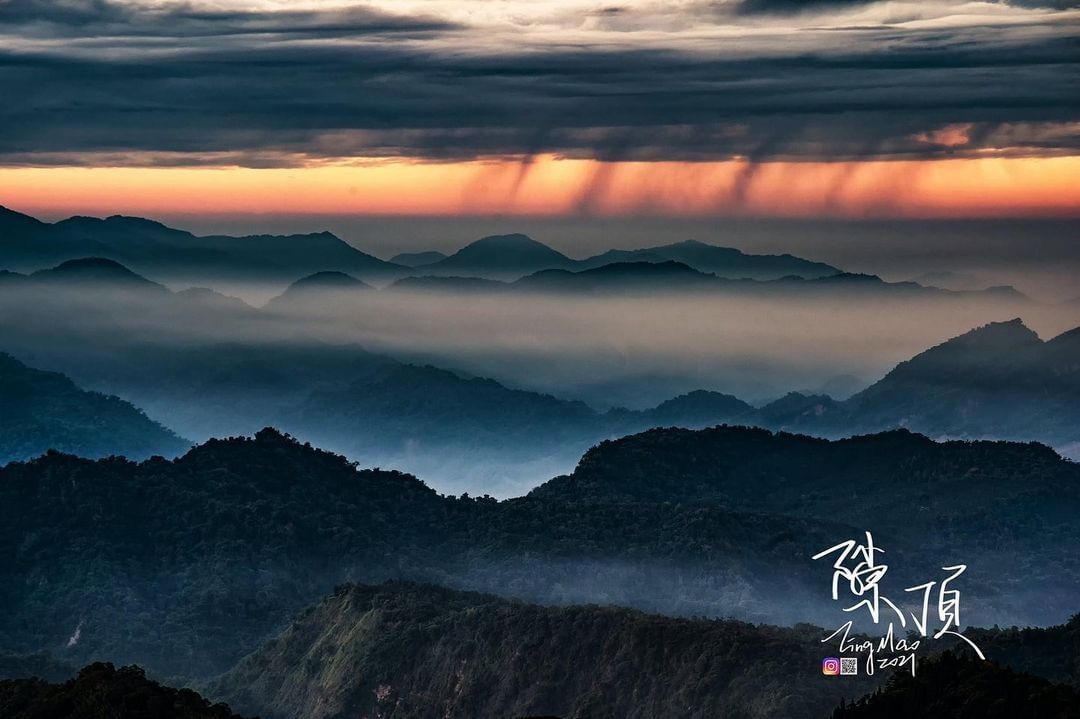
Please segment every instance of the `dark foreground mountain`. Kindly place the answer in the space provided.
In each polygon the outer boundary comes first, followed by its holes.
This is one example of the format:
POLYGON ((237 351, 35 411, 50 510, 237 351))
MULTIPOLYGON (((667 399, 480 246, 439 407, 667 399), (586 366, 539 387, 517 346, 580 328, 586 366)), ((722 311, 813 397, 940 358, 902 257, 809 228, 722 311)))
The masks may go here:
POLYGON ((140 459, 156 454, 174 456, 186 450, 190 444, 152 420, 131 404, 116 397, 82 390, 62 374, 34 369, 5 354, 0 354, 0 465, 37 456, 51 449, 92 458, 120 454, 140 459))
POLYGON ((614 607, 583 606, 547 608, 485 595, 407 583, 392 583, 377 587, 344 586, 214 683, 207 693, 227 700, 240 711, 275 719, 334 719, 359 716, 416 717, 448 716, 487 719, 526 716, 604 719, 822 717, 843 697, 865 693, 875 682, 866 676, 842 682, 821 675, 820 631, 810 627, 784 629, 733 622, 673 619, 614 607))
POLYGON ((139 666, 129 666, 116 669, 112 664, 96 663, 84 668, 72 679, 60 684, 51 684, 39 679, 0 680, 0 715, 8 719, 189 719, 241 719, 224 704, 212 704, 190 689, 172 689, 147 679, 139 666))
POLYGON ((677 615, 722 616, 777 623, 837 621, 839 611, 828 595, 829 567, 810 555, 870 529, 890 554, 889 586, 896 590, 938 576, 942 560, 967 563, 965 620, 985 625, 1047 623, 1074 614, 1080 593, 1075 563, 1078 468, 1038 445, 981 443, 938 445, 905 432, 836 442, 736 428, 699 432, 657 431, 598 446, 571 477, 554 481, 529 497, 503 501, 440 496, 416 478, 396 472, 365 469, 266 429, 252 439, 212 440, 174 461, 87 460, 55 454, 0 469, 0 603, 0 651, 17 655, 63 647, 58 659, 75 665, 98 659, 141 664, 163 675, 205 675, 223 670, 341 581, 424 580, 555 604, 603 602, 677 615))
POLYGON ((928 557, 950 557, 969 566, 964 580, 982 595, 982 604, 1002 609, 1023 596, 1055 611, 1059 620, 1071 614, 1080 591, 1080 577, 1073 562, 1080 538, 1074 519, 1080 514, 1080 467, 1041 445, 999 442, 936 442, 904 430, 834 441, 766 431, 720 427, 698 431, 662 428, 602 444, 587 453, 571 476, 555 478, 528 495, 540 500, 598 504, 657 502, 718 505, 740 511, 772 512, 819 521, 861 522, 893 543, 894 575, 906 576, 904 566, 918 566, 917 572, 937 571, 928 557), (1016 586, 1005 592, 999 580, 1005 575, 1028 577, 1030 588, 1016 586))
POLYGON ((946 652, 939 656, 921 663, 914 677, 908 672, 896 672, 884 688, 854 703, 836 708, 831 719, 909 719, 914 716, 923 719, 1075 719, 1080 716, 1080 694, 1074 688, 1022 673, 966 655, 959 656, 946 652))
POLYGON ((972 630, 994 661, 979 661, 947 642, 927 644, 919 653, 914 680, 906 669, 890 679, 887 672, 839 677, 822 676, 822 630, 808 625, 782 628, 728 621, 662 617, 616 607, 585 606, 543 607, 498 597, 406 582, 392 582, 377 586, 343 586, 210 685, 207 694, 223 698, 242 711, 272 718, 324 719, 358 716, 414 717, 449 716, 485 718, 555 716, 567 719, 698 717, 826 717, 836 704, 860 696, 888 680, 888 687, 854 704, 845 704, 832 716, 840 717, 1076 717, 1076 690, 1012 668, 1035 631, 1046 657, 1074 666, 1080 655, 1062 626, 1041 630, 972 630))
POLYGON ((0 648, 12 654, 66 646, 59 659, 75 664, 99 658, 141 664, 167 675, 222 671, 294 614, 342 581, 400 577, 444 581, 551 602, 611 601, 659 611, 794 621, 828 605, 815 587, 817 570, 807 555, 851 529, 840 524, 764 514, 738 513, 719 507, 649 504, 626 506, 443 497, 409 475, 377 470, 358 471, 352 463, 266 430, 253 439, 213 440, 174 461, 85 460, 58 454, 0 469, 0 548, 10 560, 0 565, 0 648))

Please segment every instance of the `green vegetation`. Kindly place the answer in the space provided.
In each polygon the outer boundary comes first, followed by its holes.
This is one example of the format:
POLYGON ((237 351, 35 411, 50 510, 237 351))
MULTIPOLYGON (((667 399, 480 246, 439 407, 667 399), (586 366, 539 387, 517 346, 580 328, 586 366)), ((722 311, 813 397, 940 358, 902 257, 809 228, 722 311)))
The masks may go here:
POLYGON ((1075 689, 967 656, 958 656, 946 651, 938 657, 921 663, 914 677, 904 671, 895 673, 884 688, 850 705, 838 707, 832 715, 833 719, 909 719, 914 716, 923 719, 1076 719, 1080 714, 1080 696, 1075 689))
POLYGON ((146 416, 134 406, 116 397, 82 390, 62 374, 32 369, 7 354, 0 354, 0 464, 38 456, 51 449, 87 457, 98 457, 120 454, 135 458, 144 458, 156 454, 174 456, 186 450, 189 444, 146 416))
POLYGON ((820 631, 809 627, 784 629, 724 621, 674 619, 613 607, 581 606, 552 609, 481 594, 457 592, 432 586, 396 582, 377 587, 344 586, 208 688, 208 695, 223 697, 242 712, 283 719, 335 719, 339 717, 378 716, 389 718, 553 716, 601 719, 702 719, 720 717, 799 719, 824 716, 845 694, 857 696, 875 685, 868 677, 838 679, 821 676, 820 631))
POLYGON ((147 679, 140 667, 132 666, 115 669, 112 664, 95 663, 81 670, 75 678, 61 684, 51 684, 39 679, 24 679, 0 681, 0 715, 8 719, 187 719, 240 719, 226 705, 210 703, 190 689, 172 689, 147 679))
POLYGON ((737 428, 700 431, 659 430, 601 445, 589 454, 572 477, 556 479, 529 497, 512 500, 440 496, 414 477, 393 471, 367 470, 268 429, 249 439, 212 440, 174 461, 88 460, 57 454, 0 468, 0 647, 11 654, 51 650, 65 663, 80 664, 97 659, 140 664, 164 676, 206 676, 224 670, 339 582, 407 578, 495 592, 545 603, 603 602, 678 615, 724 616, 778 623, 835 621, 838 609, 828 598, 828 570, 809 555, 861 532, 862 517, 873 516, 878 539, 888 550, 897 580, 933 578, 943 547, 970 567, 963 579, 967 622, 1047 623, 1073 614, 1077 592, 1075 512, 1078 468, 1041 446, 998 443, 936 443, 902 432, 837 442, 737 428))

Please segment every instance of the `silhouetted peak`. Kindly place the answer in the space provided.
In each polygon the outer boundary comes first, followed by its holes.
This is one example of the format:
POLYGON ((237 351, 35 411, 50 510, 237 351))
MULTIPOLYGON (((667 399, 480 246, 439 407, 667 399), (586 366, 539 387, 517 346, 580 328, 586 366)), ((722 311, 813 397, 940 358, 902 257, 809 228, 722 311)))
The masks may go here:
POLYGON ((132 271, 122 264, 111 259, 99 257, 89 257, 67 260, 52 268, 36 272, 31 275, 35 279, 90 281, 99 282, 122 283, 128 286, 137 286, 164 290, 164 287, 132 271))
POLYGON ((95 232, 100 231, 130 235, 172 235, 191 236, 185 231, 171 228, 158 221, 139 217, 120 215, 112 215, 104 218, 76 215, 56 223, 55 227, 62 230, 95 232))
POLYGON ((1080 327, 1075 328, 1061 333, 1050 340, 1046 344, 1054 347, 1071 346, 1075 345, 1080 346, 1080 327))
POLYGON ((790 391, 783 396, 769 403, 766 407, 783 407, 798 406, 817 403, 830 404, 835 404, 835 400, 827 395, 807 393, 795 391, 790 391))
POLYGON ((54 270, 74 271, 85 269, 96 269, 125 272, 126 273, 135 274, 119 262, 107 258, 97 257, 88 257, 69 260, 63 262, 54 268, 54 270))
POLYGON ((162 230, 172 230, 159 221, 134 216, 116 215, 112 215, 105 218, 104 221, 107 225, 162 230))
POLYGON ((290 285, 290 289, 309 289, 316 288, 339 289, 352 289, 371 288, 367 284, 349 274, 338 271, 320 271, 299 279, 290 285))
POLYGON ((493 247, 509 249, 538 247, 542 247, 546 248, 547 246, 522 233, 511 233, 506 234, 486 236, 467 245, 473 247, 493 247))
POLYGON ((1008 321, 998 322, 992 322, 972 330, 948 341, 942 346, 957 345, 976 345, 990 347, 1003 347, 1036 343, 1041 341, 1036 333, 1026 326, 1019 317, 1008 321))
POLYGON ((449 257, 448 261, 467 259, 493 259, 510 260, 519 258, 523 259, 566 260, 565 256, 544 244, 520 233, 487 236, 471 243, 449 257))
POLYGON ((661 262, 618 262, 609 264, 593 269, 582 272, 584 274, 600 276, 605 275, 641 275, 646 276, 682 274, 704 275, 685 263, 671 260, 661 262))
POLYGON ((678 396, 663 402, 656 407, 654 412, 662 418, 666 415, 673 415, 681 413, 693 413, 697 412, 710 415, 734 414, 752 410, 751 406, 742 400, 732 395, 719 392, 698 389, 678 396))
POLYGON ((176 462, 199 462, 206 460, 212 463, 226 463, 245 464, 258 463, 280 464, 287 456, 289 462, 301 463, 319 458, 330 459, 335 465, 348 466, 344 457, 302 443, 291 435, 268 425, 251 436, 235 436, 209 439, 205 442, 195 446, 176 462))
POLYGON ((35 227, 44 226, 45 224, 33 217, 0 205, 0 226, 7 228, 10 227, 35 227))
POLYGON ((255 442, 270 444, 299 445, 298 441, 290 435, 279 430, 273 427, 267 426, 255 433, 254 438, 255 442))

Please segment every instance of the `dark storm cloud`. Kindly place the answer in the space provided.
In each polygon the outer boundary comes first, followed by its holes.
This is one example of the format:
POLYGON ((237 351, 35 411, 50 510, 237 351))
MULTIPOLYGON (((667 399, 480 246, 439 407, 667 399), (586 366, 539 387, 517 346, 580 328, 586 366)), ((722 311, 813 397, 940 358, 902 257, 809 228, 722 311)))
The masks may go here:
POLYGON ((188 4, 178 4, 156 9, 138 9, 108 0, 0 0, 0 26, 17 26, 22 33, 43 36, 58 34, 84 36, 93 33, 115 37, 134 36, 157 37, 205 37, 256 34, 349 36, 359 34, 423 32, 452 29, 455 25, 431 18, 414 18, 393 15, 362 6, 320 11, 285 11, 265 12, 204 9, 188 4))
POLYGON ((738 11, 746 14, 765 13, 787 14, 805 12, 813 12, 836 7, 867 5, 874 0, 744 0, 738 4, 738 11))
MULTIPOLYGON (((790 14, 819 12, 823 10, 870 5, 881 0, 741 0, 736 7, 737 12, 750 15, 755 14, 790 14)), ((1032 8, 1065 9, 1080 7, 1080 0, 986 0, 998 4, 1032 8)))
POLYGON ((427 19, 391 16, 363 8, 325 12, 221 12, 182 6, 160 11, 137 11, 100 0, 62 3, 12 0, 0 3, 0 80, 9 100, 0 106, 0 163, 92 163, 105 156, 118 164, 243 164, 257 167, 294 164, 310 157, 411 156, 450 160, 486 155, 533 156, 544 151, 607 159, 840 158, 960 155, 989 147, 1009 147, 1024 155, 1075 152, 1080 143, 1076 128, 1080 43, 1067 33, 1022 32, 990 27, 925 31, 836 31, 835 49, 792 51, 782 45, 729 54, 631 47, 614 50, 564 44, 518 51, 483 44, 482 34, 475 34, 476 48, 446 42, 464 29, 427 19), (934 132, 947 126, 964 126, 961 141, 936 142, 934 132))

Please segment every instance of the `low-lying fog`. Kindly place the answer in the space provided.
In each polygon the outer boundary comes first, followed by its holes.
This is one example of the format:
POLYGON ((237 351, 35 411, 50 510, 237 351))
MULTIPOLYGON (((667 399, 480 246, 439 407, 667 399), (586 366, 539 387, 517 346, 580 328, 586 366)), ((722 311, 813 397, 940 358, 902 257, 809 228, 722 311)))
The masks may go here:
MULTIPOLYGON (((425 363, 498 380, 511 387, 543 391, 565 399, 579 399, 600 410, 615 406, 646 408, 692 389, 719 390, 759 405, 793 390, 823 392, 841 399, 873 382, 902 360, 981 324, 1020 317, 1045 339, 1080 324, 1077 307, 982 294, 888 297, 849 291, 769 296, 711 292, 611 296, 496 293, 413 292, 395 289, 325 292, 259 308, 205 292, 104 291, 98 286, 6 282, 0 285, 0 349, 35 367, 63 371, 83 387, 112 393, 134 402, 156 420, 191 440, 253 432, 305 403, 315 391, 347 385, 354 376, 371 376, 373 360, 356 347, 411 363, 425 363)), ((560 440, 529 454, 495 454, 463 440, 452 450, 430 451, 422 434, 392 447, 379 446, 357 453, 357 438, 376 430, 354 419, 337 421, 332 414, 322 422, 334 432, 308 431, 301 421, 285 426, 302 438, 367 464, 411 470, 440 490, 512 496, 568 470, 598 436, 560 440)), ((265 287, 265 294, 278 294, 284 287, 265 287)), ((305 418, 318 410, 307 403, 305 418)))
POLYGON ((582 400, 599 409, 615 406, 645 408, 691 389, 721 390, 753 403, 764 403, 793 390, 823 392, 840 399, 875 381, 900 361, 984 323, 1020 317, 1045 340, 1080 324, 1080 310, 1074 307, 977 297, 938 299, 884 299, 857 295, 753 297, 714 293, 647 295, 632 297, 562 296, 536 294, 426 293, 387 290, 322 294, 320 298, 278 311, 283 327, 295 326, 310 336, 329 342, 349 341, 411 361, 431 363, 497 379, 509 385, 582 400))

